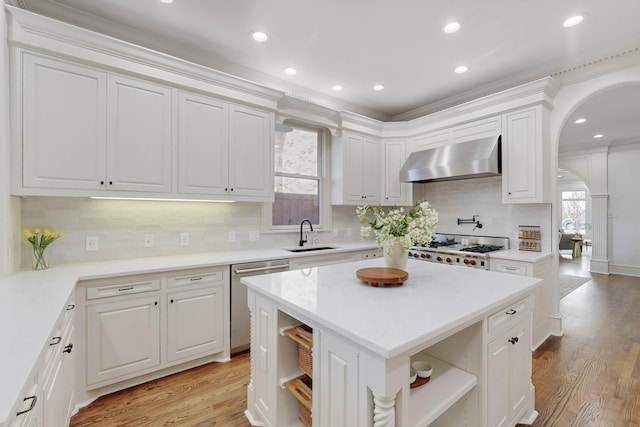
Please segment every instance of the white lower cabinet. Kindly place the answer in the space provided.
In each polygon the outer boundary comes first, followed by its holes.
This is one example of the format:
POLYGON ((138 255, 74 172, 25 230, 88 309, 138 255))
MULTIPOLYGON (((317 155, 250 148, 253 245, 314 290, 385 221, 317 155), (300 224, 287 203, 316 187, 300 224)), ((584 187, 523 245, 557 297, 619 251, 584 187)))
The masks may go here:
POLYGON ((74 369, 73 362, 74 330, 74 313, 75 309, 74 296, 72 295, 56 323, 49 340, 45 346, 33 371, 23 389, 21 401, 16 403, 13 411, 14 417, 9 422, 9 427, 34 427, 67 426, 70 420, 73 403, 74 369))
POLYGON ((515 425, 524 414, 530 389, 531 367, 531 346, 529 322, 524 320, 489 343, 488 352, 488 427, 503 427, 515 425))
MULTIPOLYGON (((160 297, 159 292, 151 292, 151 295, 136 298, 113 301, 107 299, 87 307, 87 360, 88 366, 87 377, 87 384, 91 386, 100 385, 128 378, 139 373, 158 367, 160 363, 160 309, 159 305, 160 297)), ((123 285, 123 289, 129 286, 123 285)))
POLYGON ((313 391, 319 395, 318 406, 323 409, 314 415, 314 425, 326 427, 339 426, 356 426, 363 425, 363 413, 365 408, 363 398, 367 396, 362 391, 360 386, 361 354, 359 349, 324 331, 319 331, 313 340, 319 341, 317 350, 314 355, 319 361, 314 369, 319 380, 318 385, 313 391))
POLYGON ((218 321, 224 311, 223 285, 215 285, 207 288, 187 291, 172 292, 167 294, 168 303, 167 322, 167 360, 171 362, 214 353, 224 350, 223 322, 218 321))
MULTIPOLYGON (((88 391, 130 380, 190 361, 218 354, 221 359, 229 359, 229 337, 227 331, 229 327, 229 281, 228 266, 170 272, 161 276, 152 274, 90 281, 81 284, 86 295, 83 304, 86 315, 85 345, 83 357, 86 368, 86 377, 81 385, 88 391)), ((123 383, 125 388, 131 383, 123 383)))

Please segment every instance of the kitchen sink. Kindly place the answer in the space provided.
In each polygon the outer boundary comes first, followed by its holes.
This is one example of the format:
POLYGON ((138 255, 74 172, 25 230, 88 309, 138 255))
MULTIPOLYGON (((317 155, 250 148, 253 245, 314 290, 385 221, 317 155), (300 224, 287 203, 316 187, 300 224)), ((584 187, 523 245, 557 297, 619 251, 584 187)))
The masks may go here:
POLYGON ((325 246, 320 246, 318 247, 303 247, 292 249, 285 249, 286 251, 291 252, 298 253, 302 252, 321 251, 326 250, 335 249, 335 247, 325 246))

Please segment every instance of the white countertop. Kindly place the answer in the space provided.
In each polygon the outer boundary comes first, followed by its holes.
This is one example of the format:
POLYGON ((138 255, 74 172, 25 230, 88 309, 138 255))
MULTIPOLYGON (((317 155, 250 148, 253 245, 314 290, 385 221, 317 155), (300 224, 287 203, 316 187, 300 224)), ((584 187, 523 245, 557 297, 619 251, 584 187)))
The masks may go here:
POLYGON ((8 277, 0 277, 0 340, 3 350, 0 354, 0 427, 9 417, 9 411, 16 401, 41 352, 48 342, 56 322, 78 281, 127 275, 234 264, 244 262, 283 258, 294 258, 324 254, 377 248, 374 242, 332 245, 335 249, 315 252, 295 253, 280 249, 260 249, 162 257, 147 258, 56 266, 44 271, 22 271, 8 277))
POLYGON ((526 295, 542 283, 541 279, 413 260, 409 260, 406 269, 410 278, 400 287, 372 287, 360 281, 355 275, 358 268, 384 266, 384 259, 365 261, 243 278, 242 282, 260 294, 265 295, 291 314, 298 314, 372 351, 385 358, 391 358, 408 351, 423 348, 425 344, 436 342, 450 331, 481 319, 486 314, 515 299, 526 295))
POLYGON ((490 259, 498 259, 518 261, 528 262, 535 263, 543 260, 548 257, 552 256, 552 252, 546 252, 524 251, 514 249, 508 250, 503 250, 490 253, 490 259))

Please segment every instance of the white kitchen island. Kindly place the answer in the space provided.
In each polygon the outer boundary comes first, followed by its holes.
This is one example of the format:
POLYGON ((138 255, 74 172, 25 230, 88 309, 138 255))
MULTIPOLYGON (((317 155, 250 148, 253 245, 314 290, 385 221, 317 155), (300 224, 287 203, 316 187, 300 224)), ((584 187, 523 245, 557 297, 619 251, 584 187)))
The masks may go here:
POLYGON ((252 425, 277 427, 303 425, 298 419, 299 402, 284 385, 303 373, 298 366, 298 346, 284 332, 302 323, 313 329, 312 414, 314 426, 444 426, 451 427, 512 426, 519 422, 531 424, 538 414, 534 409, 534 390, 531 380, 531 315, 536 287, 543 282, 539 279, 410 260, 406 268, 410 278, 400 287, 372 287, 356 279, 357 268, 384 266, 382 259, 250 277, 241 280, 249 287, 248 303, 252 314, 251 371, 246 415, 252 425), (418 359, 429 360, 434 368, 431 380, 420 387, 410 388, 409 378, 410 362, 418 359))

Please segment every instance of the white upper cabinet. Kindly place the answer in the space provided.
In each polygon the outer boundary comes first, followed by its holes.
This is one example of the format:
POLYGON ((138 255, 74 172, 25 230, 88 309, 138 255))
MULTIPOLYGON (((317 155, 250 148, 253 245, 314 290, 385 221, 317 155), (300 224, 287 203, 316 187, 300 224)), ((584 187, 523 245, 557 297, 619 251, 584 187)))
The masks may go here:
POLYGON ((546 111, 541 105, 530 108, 503 114, 502 158, 503 178, 503 203, 548 203, 550 194, 549 187, 549 148, 545 147, 543 135, 544 130, 543 125, 544 115, 546 111))
POLYGON ((229 104, 208 97, 180 92, 179 97, 179 169, 178 188, 180 193, 191 194, 226 195, 228 191, 228 171, 229 165, 228 158, 229 104))
POLYGON ((379 140, 352 133, 344 132, 343 137, 335 140, 332 147, 332 171, 333 175, 332 194, 332 203, 349 205, 376 204, 380 203, 381 184, 380 173, 380 155, 379 140))
POLYGON ((22 186, 32 188, 97 190, 100 186, 100 181, 106 178, 106 74, 87 68, 56 60, 25 54, 22 58, 22 85, 23 89, 22 106, 22 134, 22 186))
POLYGON ((236 200, 264 201, 272 202, 274 198, 273 176, 274 165, 273 156, 274 134, 274 114, 247 107, 232 105, 230 111, 229 148, 229 195, 236 200))
POLYGON ((118 76, 109 75, 108 81, 107 150, 107 172, 105 185, 111 190, 146 192, 160 192, 167 193, 171 191, 171 129, 172 111, 171 88, 118 76))
POLYGON ((21 185, 14 185, 14 191, 20 194, 53 195, 101 195, 107 190, 143 193, 167 193, 171 191, 171 149, 172 105, 170 88, 106 73, 67 62, 28 53, 21 52, 22 56, 22 141, 22 171, 13 172, 22 178, 21 185))
POLYGON ((389 205, 405 206, 413 204, 412 197, 412 184, 400 182, 399 173, 407 157, 406 140, 386 140, 382 142, 383 150, 384 175, 383 180, 383 196, 382 205, 389 205))
POLYGON ((274 122, 272 113, 232 104, 203 96, 185 93, 179 93, 179 182, 178 187, 181 194, 208 195, 223 199, 265 202, 273 201, 273 146, 274 122))

